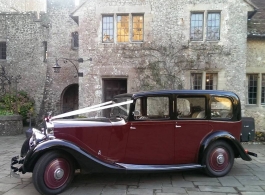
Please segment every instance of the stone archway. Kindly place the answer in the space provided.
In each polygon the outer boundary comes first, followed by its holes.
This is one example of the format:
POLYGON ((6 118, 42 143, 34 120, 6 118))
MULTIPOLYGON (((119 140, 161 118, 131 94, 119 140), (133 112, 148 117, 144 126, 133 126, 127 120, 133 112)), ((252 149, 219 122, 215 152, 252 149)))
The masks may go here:
POLYGON ((61 97, 62 102, 61 105, 61 109, 62 113, 68 112, 70 111, 77 110, 79 106, 79 95, 78 88, 79 88, 78 84, 74 84, 67 86, 64 90, 61 97))

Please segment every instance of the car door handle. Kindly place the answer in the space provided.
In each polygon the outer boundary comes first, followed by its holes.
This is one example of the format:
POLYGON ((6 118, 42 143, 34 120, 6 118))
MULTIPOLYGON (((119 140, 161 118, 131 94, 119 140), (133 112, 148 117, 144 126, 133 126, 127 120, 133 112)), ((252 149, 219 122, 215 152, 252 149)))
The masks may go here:
POLYGON ((132 127, 131 125, 130 129, 135 130, 136 128, 137 127, 132 127))
POLYGON ((174 127, 178 128, 182 127, 177 125, 174 127))

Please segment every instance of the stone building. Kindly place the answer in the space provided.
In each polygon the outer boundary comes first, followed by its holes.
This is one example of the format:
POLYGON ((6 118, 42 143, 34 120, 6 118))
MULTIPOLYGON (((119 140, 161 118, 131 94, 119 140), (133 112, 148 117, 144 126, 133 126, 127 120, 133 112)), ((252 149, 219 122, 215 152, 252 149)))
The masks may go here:
POLYGON ((249 20, 248 27, 247 50, 246 78, 246 84, 245 82, 246 90, 246 100, 247 98, 246 106, 246 110, 245 115, 255 118, 256 129, 265 131, 265 1, 261 0, 252 0, 253 3, 258 6, 255 15, 249 20))
MULTIPOLYGON (((255 24, 254 20, 262 10, 258 9, 261 0, 253 0, 253 3, 247 0, 92 0, 82 0, 77 8, 73 0, 47 0, 47 6, 46 13, 41 12, 39 16, 34 12, 17 12, 13 10, 1 14, 5 21, 5 29, 0 34, 1 41, 6 41, 7 47, 7 56, 5 60, 1 60, 12 74, 21 74, 22 78, 17 86, 29 92, 36 101, 36 112, 39 118, 47 111, 53 110, 56 114, 106 101, 119 93, 153 89, 214 89, 234 91, 240 96, 244 115, 255 117, 257 130, 264 131, 264 111, 262 94, 264 66, 262 50, 264 54, 264 40, 261 32, 257 38, 255 28, 250 28, 251 23, 255 24), (257 103, 253 100, 251 84, 257 77, 257 103), (61 66, 60 73, 54 73, 52 68, 56 62, 61 66), (83 59, 83 63, 77 63, 79 58, 83 59), (8 21, 7 16, 12 16, 8 21)), ((0 25, 4 25, 2 19, 0 25)))

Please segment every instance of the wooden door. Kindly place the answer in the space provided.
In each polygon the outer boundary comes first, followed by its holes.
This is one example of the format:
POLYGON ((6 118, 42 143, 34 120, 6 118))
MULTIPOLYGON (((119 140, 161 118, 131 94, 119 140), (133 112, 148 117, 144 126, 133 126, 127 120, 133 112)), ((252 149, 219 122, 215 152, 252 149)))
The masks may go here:
MULTIPOLYGON (((112 100, 112 98, 116 95, 124 93, 127 93, 127 79, 103 79, 103 94, 104 102, 112 100)), ((110 109, 106 110, 105 109, 103 114, 105 117, 109 117, 110 111, 110 109)))

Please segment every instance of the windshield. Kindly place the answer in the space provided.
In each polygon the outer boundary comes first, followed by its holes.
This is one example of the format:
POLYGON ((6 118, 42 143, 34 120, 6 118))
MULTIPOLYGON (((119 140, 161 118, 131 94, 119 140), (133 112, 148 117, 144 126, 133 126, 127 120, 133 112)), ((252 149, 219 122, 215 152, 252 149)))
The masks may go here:
MULTIPOLYGON (((118 117, 122 118, 126 120, 128 118, 130 106, 132 104, 127 104, 123 105, 119 105, 112 108, 111 109, 110 113, 110 117, 118 117)), ((118 103, 130 101, 132 99, 129 97, 123 97, 119 98, 115 98, 113 101, 113 103, 118 103)))

